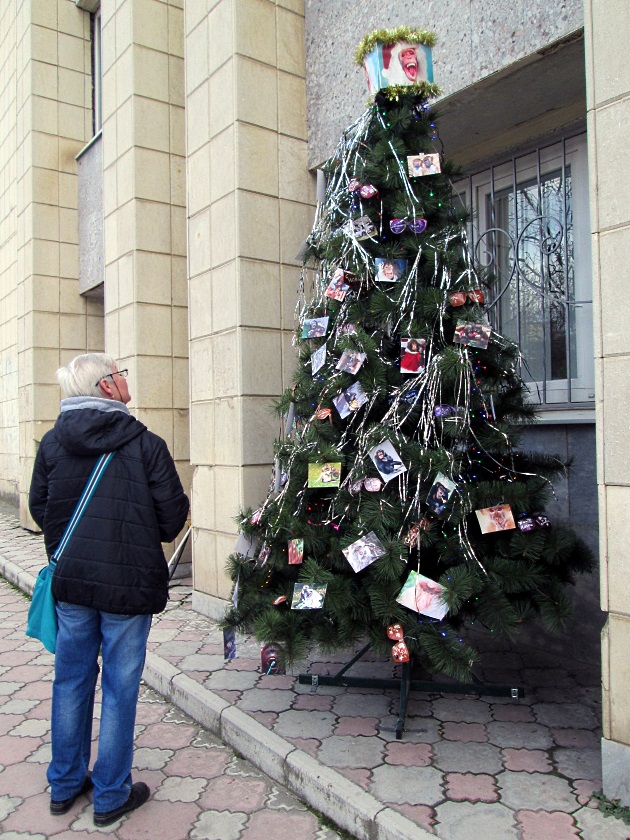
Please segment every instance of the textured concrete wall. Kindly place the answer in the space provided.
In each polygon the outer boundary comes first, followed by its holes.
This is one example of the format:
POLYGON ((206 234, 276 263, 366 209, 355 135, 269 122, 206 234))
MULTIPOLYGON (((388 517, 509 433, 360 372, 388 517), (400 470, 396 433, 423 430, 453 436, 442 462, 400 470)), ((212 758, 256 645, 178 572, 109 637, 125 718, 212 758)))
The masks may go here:
POLYGON ((79 179, 78 205, 79 237, 79 289, 81 294, 91 291, 102 285, 104 281, 103 199, 103 171, 102 136, 98 136, 82 153, 77 162, 79 179))
POLYGON ((391 28, 404 24, 434 31, 438 39, 434 52, 434 78, 447 96, 485 77, 571 33, 583 25, 582 0, 519 0, 509 3, 498 0, 409 0, 405 4, 368 0, 309 0, 306 4, 306 51, 309 142, 309 166, 317 165, 333 151, 341 131, 360 115, 365 105, 367 94, 362 70, 354 64, 353 56, 356 45, 364 35, 376 28, 391 28))

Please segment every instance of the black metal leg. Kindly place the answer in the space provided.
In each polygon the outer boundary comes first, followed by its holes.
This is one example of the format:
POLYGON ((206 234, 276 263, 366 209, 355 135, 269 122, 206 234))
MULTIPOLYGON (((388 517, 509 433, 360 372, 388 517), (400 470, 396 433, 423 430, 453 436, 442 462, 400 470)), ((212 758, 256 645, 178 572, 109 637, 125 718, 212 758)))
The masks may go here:
POLYGON ((396 739, 401 741, 406 718, 407 707, 410 687, 412 662, 402 663, 399 710, 399 716, 396 727, 396 739))

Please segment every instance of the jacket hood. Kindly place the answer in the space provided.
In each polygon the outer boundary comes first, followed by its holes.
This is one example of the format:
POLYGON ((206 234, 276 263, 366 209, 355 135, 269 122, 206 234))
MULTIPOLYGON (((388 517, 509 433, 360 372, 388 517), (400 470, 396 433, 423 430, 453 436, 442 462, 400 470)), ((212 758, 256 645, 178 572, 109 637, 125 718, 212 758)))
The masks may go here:
POLYGON ((60 443, 70 452, 77 455, 99 455, 105 452, 115 451, 146 430, 146 426, 131 415, 125 405, 116 401, 94 397, 73 397, 61 401, 61 410, 54 427, 60 443))

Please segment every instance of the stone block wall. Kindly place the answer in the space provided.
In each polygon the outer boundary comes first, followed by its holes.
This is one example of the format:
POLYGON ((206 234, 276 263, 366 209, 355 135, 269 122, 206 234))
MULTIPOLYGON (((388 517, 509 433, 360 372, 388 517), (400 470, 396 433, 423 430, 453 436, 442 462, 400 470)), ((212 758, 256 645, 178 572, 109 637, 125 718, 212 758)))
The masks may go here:
POLYGON ((585 0, 588 128, 595 313, 595 353, 597 384, 597 425, 601 582, 601 607, 609 616, 603 632, 602 664, 604 726, 602 749, 604 794, 630 806, 630 661, 628 654, 630 643, 630 561, 627 549, 630 532, 627 513, 630 505, 630 441, 628 423, 630 407, 627 384, 630 367, 630 352, 625 327, 630 315, 630 305, 627 298, 628 262, 627 256, 630 243, 630 175, 627 128, 630 111, 630 67, 626 59, 626 42, 630 24, 630 6, 623 0, 585 0))
POLYGON ((0 419, 0 495, 20 502, 22 523, 32 525, 25 503, 37 444, 58 414, 59 391, 54 378, 56 368, 77 353, 103 348, 102 308, 97 301, 87 301, 78 295, 78 237, 76 156, 91 135, 91 70, 89 18, 68 0, 10 0, 2 4, 0 82, 3 104, 0 120, 3 211, 0 216, 0 304, 2 311, 0 334, 0 396, 3 410, 0 419))
POLYGON ((191 460, 193 467, 193 558, 195 607, 209 613, 223 608, 215 599, 229 598, 230 584, 223 567, 234 548, 237 528, 234 519, 240 507, 257 504, 266 494, 279 424, 270 404, 288 382, 295 360, 291 342, 299 269, 295 256, 313 221, 313 179, 307 170, 303 3, 299 0, 200 0, 186 3, 186 92, 189 292, 191 375, 191 460))
POLYGON ((185 487, 190 487, 188 416, 188 325, 187 320, 184 99, 184 0, 105 0, 101 3, 103 58, 103 186, 106 350, 130 371, 131 409, 152 430, 165 439, 175 459, 185 487))

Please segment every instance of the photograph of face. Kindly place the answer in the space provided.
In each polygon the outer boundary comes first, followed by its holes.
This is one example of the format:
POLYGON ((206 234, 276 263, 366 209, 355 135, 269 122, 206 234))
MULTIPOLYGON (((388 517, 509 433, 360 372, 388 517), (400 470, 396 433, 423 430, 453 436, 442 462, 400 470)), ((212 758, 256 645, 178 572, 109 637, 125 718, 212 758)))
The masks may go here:
POLYGON ((376 235, 377 231, 375 226, 371 219, 367 216, 347 221, 343 228, 344 232, 358 240, 369 238, 376 235))
POLYGON ((367 356, 366 354, 351 350, 346 350, 343 353, 335 369, 355 375, 361 367, 367 356))
POLYGON ((427 154, 420 153, 420 154, 409 156, 407 157, 408 169, 408 173, 410 177, 421 177, 441 173, 441 168, 439 154, 435 153, 427 154))
POLYGON ((418 613, 440 620, 447 614, 448 608, 443 599, 444 589, 440 584, 414 571, 411 571, 396 600, 402 605, 418 613))
POLYGON ((370 450, 369 455, 383 479, 386 483, 407 470, 400 457, 389 440, 385 440, 370 450))
POLYGON ((444 512, 445 507, 457 486, 452 481, 442 474, 438 473, 426 499, 426 503, 430 509, 439 516, 444 512))
POLYGON ((327 351, 326 342, 311 355, 311 363, 312 375, 315 375, 323 366, 325 364, 327 351))
POLYGON ((311 488, 330 487, 338 487, 340 483, 341 467, 341 462, 331 462, 329 463, 309 463, 308 470, 308 477, 307 486, 311 488))
POLYGON ((362 389, 359 383, 357 381, 343 392, 333 399, 333 403, 341 418, 344 419, 352 413, 357 411, 361 406, 367 402, 368 398, 362 389))
POLYGON ((379 539, 373 532, 369 532, 367 535, 354 542, 348 548, 341 550, 355 572, 361 571, 386 553, 385 549, 379 539))
POLYGON ((291 609, 319 609, 323 607, 327 584, 303 583, 295 583, 291 605, 291 609))
POLYGON ((426 340, 405 337, 401 339, 401 356, 400 369, 401 373, 417 374, 423 372, 425 368, 425 356, 426 340))
POLYGON ((343 301, 349 288, 349 285, 345 283, 345 275, 342 269, 339 268, 334 272, 332 280, 325 291, 325 296, 339 301, 343 301))
POLYGON ((470 323, 462 321, 458 321, 453 338, 453 342, 457 344, 466 345, 481 349, 487 349, 491 333, 491 325, 470 323))
POLYGON ((503 504, 475 511, 478 519, 482 534, 490 533, 514 529, 517 527, 509 504, 503 504))
POLYGON ((342 336, 357 335, 356 325, 353 323, 348 323, 341 325, 338 329, 338 335, 342 336))
POLYGON ((288 565, 294 565, 300 564, 303 562, 304 548, 304 540, 300 538, 298 539, 293 539, 288 541, 288 565))
POLYGON ((304 321, 302 332, 302 338, 306 338, 321 337, 325 336, 328 326, 329 316, 312 319, 308 319, 304 321))
POLYGON ((407 260, 401 259, 391 259, 380 257, 375 258, 376 278, 376 282, 385 282, 390 283, 395 282, 401 278, 407 271, 407 260))
POLYGON ((432 81, 431 50, 423 45, 401 41, 395 44, 382 47, 382 76, 388 85, 408 85, 417 84, 424 80, 432 81))

